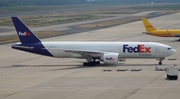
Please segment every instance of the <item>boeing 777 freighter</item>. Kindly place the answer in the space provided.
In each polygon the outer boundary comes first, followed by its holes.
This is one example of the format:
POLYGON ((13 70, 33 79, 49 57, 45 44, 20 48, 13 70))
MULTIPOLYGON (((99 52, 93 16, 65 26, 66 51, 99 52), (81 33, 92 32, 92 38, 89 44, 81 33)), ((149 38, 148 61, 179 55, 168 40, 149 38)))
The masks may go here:
POLYGON ((37 54, 42 55, 59 58, 79 58, 88 60, 82 64, 85 66, 89 65, 92 66, 100 64, 100 61, 105 63, 103 64, 109 64, 116 65, 121 61, 126 59, 127 58, 138 58, 145 59, 143 58, 155 59, 159 59, 159 65, 163 64, 162 63, 162 60, 166 58, 164 57, 170 56, 176 53, 174 49, 167 45, 159 43, 151 42, 41 42, 31 30, 17 17, 12 17, 12 19, 21 43, 13 44, 11 48, 15 49, 28 52, 37 54))

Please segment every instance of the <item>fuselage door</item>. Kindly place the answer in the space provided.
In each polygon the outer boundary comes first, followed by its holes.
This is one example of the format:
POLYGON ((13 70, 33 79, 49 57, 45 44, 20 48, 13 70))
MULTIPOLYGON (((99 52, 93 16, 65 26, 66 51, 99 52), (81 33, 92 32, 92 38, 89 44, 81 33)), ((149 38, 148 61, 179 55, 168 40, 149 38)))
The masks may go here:
POLYGON ((159 52, 159 47, 157 45, 155 48, 155 53, 158 54, 159 52))

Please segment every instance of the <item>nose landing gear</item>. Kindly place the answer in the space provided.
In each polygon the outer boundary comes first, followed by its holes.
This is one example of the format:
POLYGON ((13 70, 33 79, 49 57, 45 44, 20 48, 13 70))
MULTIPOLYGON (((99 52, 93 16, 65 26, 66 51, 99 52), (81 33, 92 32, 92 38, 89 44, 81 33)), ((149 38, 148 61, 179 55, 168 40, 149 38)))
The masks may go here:
POLYGON ((160 58, 159 61, 159 63, 157 64, 162 65, 162 61, 166 58, 160 58))
POLYGON ((162 62, 160 60, 158 64, 161 65, 162 65, 162 62))

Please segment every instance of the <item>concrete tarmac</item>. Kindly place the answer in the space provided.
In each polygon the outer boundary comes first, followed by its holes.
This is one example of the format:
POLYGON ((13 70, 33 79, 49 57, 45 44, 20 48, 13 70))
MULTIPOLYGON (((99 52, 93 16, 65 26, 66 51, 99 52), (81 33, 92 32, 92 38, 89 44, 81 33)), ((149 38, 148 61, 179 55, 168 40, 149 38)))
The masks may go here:
MULTIPOLYGON (((92 67, 85 67, 81 64, 86 60, 80 59, 59 59, 32 54, 11 49, 10 44, 0 45, 0 99, 180 99, 180 84, 179 80, 175 81, 170 81, 166 80, 166 73, 163 71, 155 71, 155 65, 159 62, 154 59, 128 59, 127 61, 123 62, 117 66, 111 66, 103 65, 92 67), (121 72, 115 71, 121 68, 127 68, 130 70, 121 72), (135 68, 142 68, 142 71, 129 71, 135 68), (109 72, 104 72, 103 69, 113 69, 109 72)), ((44 39, 41 41, 153 41, 162 43, 167 44, 173 47, 177 52, 176 54, 170 57, 163 61, 163 65, 159 68, 164 68, 171 65, 175 64, 180 65, 179 61, 180 57, 180 44, 176 40, 176 38, 168 38, 149 36, 141 33, 145 30, 141 20, 136 22, 128 23, 126 24, 87 32, 44 39), (177 60, 167 60, 170 58, 177 58, 177 60)), ((168 29, 169 28, 180 28, 180 13, 169 15, 153 18, 148 20, 157 28, 160 29, 164 28, 168 29)))

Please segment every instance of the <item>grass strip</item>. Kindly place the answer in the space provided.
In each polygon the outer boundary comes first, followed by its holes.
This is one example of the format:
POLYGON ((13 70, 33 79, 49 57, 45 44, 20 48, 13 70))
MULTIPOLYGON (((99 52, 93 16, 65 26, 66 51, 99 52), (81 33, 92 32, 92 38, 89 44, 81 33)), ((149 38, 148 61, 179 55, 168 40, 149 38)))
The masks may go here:
MULTIPOLYGON (((39 31, 34 33, 38 36, 36 37, 43 38, 51 37, 58 36, 64 34, 65 34, 65 32, 53 31, 39 31)), ((0 44, 10 43, 15 42, 19 42, 19 39, 17 35, 10 35, 8 36, 4 36, 0 37, 0 44)))
POLYGON ((133 18, 129 18, 121 19, 113 20, 102 22, 95 23, 82 25, 76 27, 79 28, 95 28, 99 27, 97 28, 104 27, 113 26, 127 23, 134 21, 140 20, 142 17, 131 17, 133 18))

